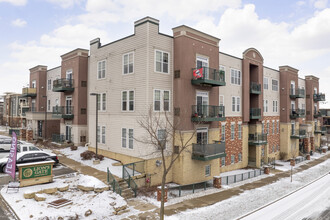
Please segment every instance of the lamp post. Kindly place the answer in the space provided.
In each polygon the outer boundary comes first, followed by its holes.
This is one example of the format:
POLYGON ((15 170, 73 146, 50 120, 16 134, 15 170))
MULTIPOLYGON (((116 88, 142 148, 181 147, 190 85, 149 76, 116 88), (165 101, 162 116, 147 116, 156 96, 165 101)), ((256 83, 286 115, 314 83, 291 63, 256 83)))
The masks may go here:
POLYGON ((98 126, 98 95, 100 94, 94 93, 90 93, 91 96, 95 96, 96 98, 96 146, 95 144, 96 148, 96 159, 98 159, 98 142, 97 138, 98 132, 97 130, 98 126))
POLYGON ((47 127, 47 96, 43 96, 41 97, 46 98, 46 102, 45 113, 45 125, 44 132, 45 130, 44 138, 46 141, 46 137, 47 133, 46 135, 47 127))

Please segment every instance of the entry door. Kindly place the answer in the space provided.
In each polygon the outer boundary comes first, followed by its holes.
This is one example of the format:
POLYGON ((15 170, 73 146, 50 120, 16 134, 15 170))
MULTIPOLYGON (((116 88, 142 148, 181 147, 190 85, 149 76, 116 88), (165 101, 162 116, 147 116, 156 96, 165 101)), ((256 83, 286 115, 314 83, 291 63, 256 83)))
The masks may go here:
POLYGON ((293 101, 291 101, 291 109, 293 116, 296 112, 297 114, 295 107, 295 102, 293 101))
POLYGON ((290 94, 295 95, 295 83, 292 81, 291 80, 290 91, 291 89, 290 94))
POLYGON ((67 85, 65 86, 70 87, 72 86, 72 78, 73 78, 72 74, 72 70, 68 70, 66 73, 67 85))
POLYGON ((198 128, 197 131, 197 144, 207 144, 208 142, 208 129, 206 128, 198 128))
POLYGON ((197 66, 195 67, 198 69, 203 68, 203 78, 205 79, 209 79, 209 71, 208 66, 209 66, 208 62, 208 58, 197 56, 196 63, 197 66))
POLYGON ((73 114, 72 111, 72 98, 73 97, 70 96, 66 97, 66 103, 65 110, 65 114, 69 115, 73 114))
POLYGON ((70 141, 71 141, 71 137, 72 127, 67 125, 66 125, 66 135, 65 140, 70 141))
POLYGON ((197 112, 199 116, 208 116, 208 107, 209 109, 208 102, 208 92, 197 92, 196 97, 197 112))

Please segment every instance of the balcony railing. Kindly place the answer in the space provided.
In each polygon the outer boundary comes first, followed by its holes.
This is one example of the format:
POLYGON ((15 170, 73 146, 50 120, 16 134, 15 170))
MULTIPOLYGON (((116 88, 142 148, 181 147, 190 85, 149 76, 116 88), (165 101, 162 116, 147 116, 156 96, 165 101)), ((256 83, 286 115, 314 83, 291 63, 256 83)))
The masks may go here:
POLYGON ((73 136, 72 135, 58 134, 52 134, 52 141, 57 143, 72 142, 73 138, 73 136))
POLYGON ((314 118, 317 118, 322 117, 321 111, 318 111, 314 113, 314 118))
POLYGON ((225 119, 225 108, 224 106, 220 106, 202 105, 193 105, 192 108, 192 115, 191 120, 194 122, 205 122, 220 121, 224 121, 225 119))
POLYGON ((322 134, 322 135, 326 134, 327 130, 328 129, 324 126, 315 126, 314 131, 314 133, 318 134, 322 134))
POLYGON ((37 93, 36 88, 23 88, 22 91, 22 96, 20 97, 36 97, 37 95, 37 93))
POLYGON ((226 147, 225 146, 225 142, 215 142, 217 143, 209 144, 193 144, 192 159, 206 161, 226 156, 225 151, 226 147))
POLYGON ((53 109, 53 118, 58 118, 69 119, 73 119, 74 115, 73 108, 73 106, 54 106, 53 109))
POLYGON ((22 116, 26 116, 26 112, 27 112, 31 109, 28 107, 23 107, 22 106, 21 111, 22 116))
POLYGON ((251 108, 250 111, 250 119, 260 119, 261 117, 261 109, 259 108, 251 108))
POLYGON ((299 88, 295 90, 294 89, 290 89, 290 98, 294 99, 297 98, 304 98, 305 96, 305 89, 301 88, 299 88))
POLYGON ((253 94, 261 94, 261 84, 259 84, 255 82, 251 82, 250 85, 250 93, 253 94))
POLYGON ((295 130, 291 130, 291 134, 290 137, 294 139, 302 139, 306 137, 306 130, 302 130, 296 129, 295 130))
POLYGON ((249 140, 248 138, 249 145, 266 145, 267 143, 267 134, 261 134, 255 133, 257 134, 249 134, 249 140))
POLYGON ((225 80, 225 72, 221 70, 211 68, 207 67, 202 67, 204 68, 198 68, 200 69, 194 68, 192 70, 192 79, 191 81, 193 85, 204 85, 202 84, 213 86, 211 87, 218 86, 224 86, 226 85, 225 80))
POLYGON ((299 109, 290 109, 290 118, 293 119, 305 117, 305 109, 301 109, 297 108, 299 109))
POLYGON ((325 94, 321 93, 317 94, 313 94, 313 98, 315 102, 321 101, 325 101, 325 94))
POLYGON ((56 92, 70 92, 74 91, 73 83, 73 79, 68 79, 64 78, 62 79, 58 79, 53 81, 53 91, 56 92))

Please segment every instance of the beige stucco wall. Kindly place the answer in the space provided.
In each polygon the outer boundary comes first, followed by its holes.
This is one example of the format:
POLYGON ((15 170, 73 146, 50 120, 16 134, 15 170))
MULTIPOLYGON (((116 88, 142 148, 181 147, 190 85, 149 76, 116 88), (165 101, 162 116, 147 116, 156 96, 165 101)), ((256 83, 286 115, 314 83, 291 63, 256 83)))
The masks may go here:
MULTIPOLYGON (((299 155, 299 139, 294 139, 290 137, 291 131, 291 123, 280 123, 280 151, 281 153, 285 153, 286 155, 284 159, 288 159, 299 155), (297 150, 295 150, 296 154, 293 154, 292 148, 293 150, 295 146, 297 150)), ((299 127, 299 123, 296 123, 296 129, 300 128, 299 127)))
POLYGON ((226 54, 220 53, 219 54, 219 65, 224 67, 225 69, 225 76, 226 86, 223 86, 219 87, 219 95, 225 96, 224 97, 225 113, 226 117, 238 116, 242 116, 242 63, 242 59, 231 56, 226 54), (231 84, 231 69, 235 69, 241 71, 241 85, 239 85, 231 84), (240 111, 238 112, 233 112, 232 109, 232 98, 233 96, 240 97, 240 111))
POLYGON ((264 89, 263 92, 263 96, 264 100, 268 100, 268 112, 263 111, 264 116, 279 116, 280 114, 280 76, 279 71, 264 67, 263 69, 264 77, 268 78, 268 89, 264 89), (278 91, 273 91, 272 88, 272 80, 277 80, 278 82, 278 91), (273 111, 273 101, 277 101, 277 112, 275 111, 273 111))

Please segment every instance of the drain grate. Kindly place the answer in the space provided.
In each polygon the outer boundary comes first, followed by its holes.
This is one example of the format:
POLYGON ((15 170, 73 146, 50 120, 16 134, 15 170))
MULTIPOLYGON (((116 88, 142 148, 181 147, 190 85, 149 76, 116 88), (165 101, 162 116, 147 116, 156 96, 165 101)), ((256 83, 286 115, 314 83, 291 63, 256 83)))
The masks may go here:
POLYGON ((56 209, 72 204, 72 201, 67 199, 59 199, 54 201, 53 201, 49 203, 48 204, 49 207, 58 208, 56 209))

